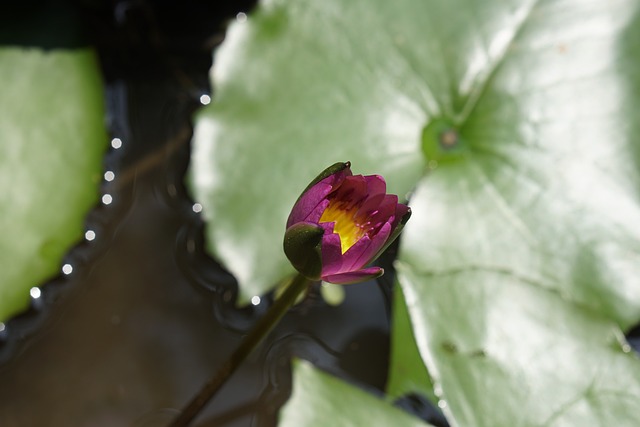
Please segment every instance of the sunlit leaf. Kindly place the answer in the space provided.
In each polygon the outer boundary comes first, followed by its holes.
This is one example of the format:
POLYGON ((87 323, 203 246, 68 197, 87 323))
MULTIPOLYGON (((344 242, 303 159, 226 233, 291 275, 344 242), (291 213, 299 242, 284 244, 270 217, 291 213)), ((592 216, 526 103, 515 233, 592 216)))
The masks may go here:
POLYGON ((414 318, 415 333, 422 353, 445 406, 444 412, 454 425, 493 426, 511 425, 532 426, 542 425, 565 426, 640 426, 640 413, 636 410, 640 397, 640 363, 636 355, 630 352, 617 326, 603 315, 564 299, 555 292, 505 271, 477 270, 473 269, 435 273, 409 267, 401 269, 409 306, 414 318))
POLYGON ((279 426, 284 427, 323 427, 327 426, 338 427, 363 426, 372 425, 401 427, 410 426, 430 426, 368 393, 316 369, 306 361, 296 361, 294 371, 293 395, 281 410, 279 426))
POLYGON ((5 47, 0 50, 0 173, 0 322, 17 313, 28 305, 30 288, 39 285, 60 271, 62 257, 72 244, 82 237, 84 218, 89 208, 97 201, 102 159, 107 142, 104 123, 103 87, 94 55, 90 50, 55 50, 47 51, 5 47))
POLYGON ((396 286, 394 292, 392 329, 391 334, 391 350, 390 363, 391 367, 387 384, 388 399, 396 399, 404 395, 417 393, 430 400, 435 405, 439 400, 434 393, 431 379, 418 350, 401 286, 396 286))
MULTIPOLYGON (((430 101, 413 99, 422 77, 411 74, 412 67, 396 49, 396 41, 385 33, 371 32, 372 28, 384 28, 387 24, 386 12, 392 13, 396 6, 382 1, 373 8, 368 2, 307 1, 303 2, 265 1, 246 22, 236 22, 229 28, 225 42, 216 52, 212 78, 215 99, 197 118, 190 178, 195 198, 204 206, 203 214, 208 221, 206 235, 209 249, 240 281, 240 303, 247 303, 251 296, 271 289, 283 276, 294 271, 281 250, 286 219, 296 198, 316 175, 334 162, 351 160, 354 173, 384 175, 390 191, 404 196, 414 185, 421 173, 424 162, 420 153, 420 132, 427 121, 425 107, 430 101), (393 56, 381 55, 384 50, 393 56)), ((421 34, 422 23, 406 29, 398 22, 392 32, 404 37, 403 48, 409 47, 405 30, 421 34)))
MULTIPOLYGON (((246 22, 233 24, 213 69, 214 101, 198 119, 191 176, 195 196, 205 207, 209 248, 239 279, 242 303, 252 294, 264 292, 291 271, 280 249, 284 224, 293 201, 314 175, 336 161, 352 160, 356 172, 384 174, 391 190, 402 196, 416 187, 411 203, 414 214, 405 231, 400 254, 398 278, 406 296, 415 341, 451 423, 460 426, 545 425, 638 425, 639 363, 624 340, 623 332, 640 319, 640 128, 640 34, 639 3, 629 0, 604 2, 519 0, 473 2, 468 0, 330 1, 264 0, 246 22)), ((423 371, 397 369, 416 364, 409 332, 403 329, 404 338, 394 339, 393 359, 391 391, 393 395, 413 389, 428 394, 429 385, 423 371)))
MULTIPOLYGON (((638 55, 638 3, 625 1, 601 3, 566 1, 530 3, 517 22, 500 32, 484 34, 489 49, 507 34, 512 35, 475 97, 469 97, 462 122, 450 128, 458 135, 453 152, 442 148, 442 140, 425 139, 425 146, 438 148, 438 167, 422 181, 412 200, 414 215, 406 229, 400 252, 399 279, 404 289, 420 351, 447 407, 446 412, 453 424, 480 426, 513 425, 548 425, 639 426, 640 364, 621 333, 640 318, 640 220, 637 125, 639 63, 626 55, 638 55)), ((473 39, 481 23, 468 22, 468 38, 473 39)))

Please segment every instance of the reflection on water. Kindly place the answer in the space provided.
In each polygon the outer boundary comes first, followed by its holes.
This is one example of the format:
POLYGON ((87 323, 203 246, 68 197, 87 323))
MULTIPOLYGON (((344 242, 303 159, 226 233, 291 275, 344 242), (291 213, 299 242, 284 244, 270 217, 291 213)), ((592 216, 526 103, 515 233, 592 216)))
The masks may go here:
MULTIPOLYGON (((73 271, 73 267, 71 264, 67 263, 63 265, 61 269, 62 273, 66 275, 70 275, 73 271)), ((89 240, 88 238, 87 240, 89 240)))
POLYGON ((104 205, 110 205, 113 201, 113 196, 107 193, 103 195, 101 200, 104 205))
POLYGON ((122 147, 122 141, 121 139, 116 137, 117 138, 113 138, 111 142, 111 145, 113 149, 118 149, 122 147))
POLYGON ((39 299, 41 295, 41 290, 37 287, 32 287, 29 292, 32 299, 39 299))
POLYGON ((87 230, 85 233, 85 238, 87 241, 91 241, 95 240, 96 236, 96 235, 95 231, 91 230, 87 230))

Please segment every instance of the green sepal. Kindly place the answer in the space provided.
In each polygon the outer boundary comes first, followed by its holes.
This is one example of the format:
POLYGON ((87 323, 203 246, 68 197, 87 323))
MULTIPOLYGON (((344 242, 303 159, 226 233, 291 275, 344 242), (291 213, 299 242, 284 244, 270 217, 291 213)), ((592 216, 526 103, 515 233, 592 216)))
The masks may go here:
POLYGON ((284 240, 283 246, 285 254, 296 270, 306 277, 312 280, 317 280, 320 278, 322 269, 322 261, 321 248, 324 231, 320 226, 308 223, 296 223, 286 230, 284 240))
POLYGON ((319 174, 305 189, 301 194, 301 195, 307 192, 311 188, 319 182, 324 179, 330 176, 350 167, 351 163, 349 161, 345 162, 338 162, 328 167, 319 174))

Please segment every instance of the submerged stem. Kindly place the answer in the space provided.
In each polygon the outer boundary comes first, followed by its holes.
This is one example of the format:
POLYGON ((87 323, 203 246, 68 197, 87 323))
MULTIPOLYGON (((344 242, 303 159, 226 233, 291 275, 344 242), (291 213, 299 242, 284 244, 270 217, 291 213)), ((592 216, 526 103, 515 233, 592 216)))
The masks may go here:
POLYGON ((192 399, 169 427, 186 427, 196 417, 209 401, 243 362, 262 341, 275 326, 297 299, 307 288, 310 280, 298 273, 283 293, 257 322, 233 353, 215 374, 192 399))

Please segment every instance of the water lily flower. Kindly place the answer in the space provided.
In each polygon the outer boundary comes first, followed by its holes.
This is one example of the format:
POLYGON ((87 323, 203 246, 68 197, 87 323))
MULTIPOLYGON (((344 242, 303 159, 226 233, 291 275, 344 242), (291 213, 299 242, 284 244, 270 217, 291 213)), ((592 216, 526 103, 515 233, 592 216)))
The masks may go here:
POLYGON ((341 284, 356 283, 381 276, 385 272, 379 267, 365 267, 377 258, 396 238, 411 215, 409 207, 398 202, 397 195, 386 194, 386 182, 380 175, 365 176, 352 174, 349 162, 334 164, 321 173, 305 190, 294 205, 287 222, 284 243, 285 254, 297 270, 309 279, 341 284))

